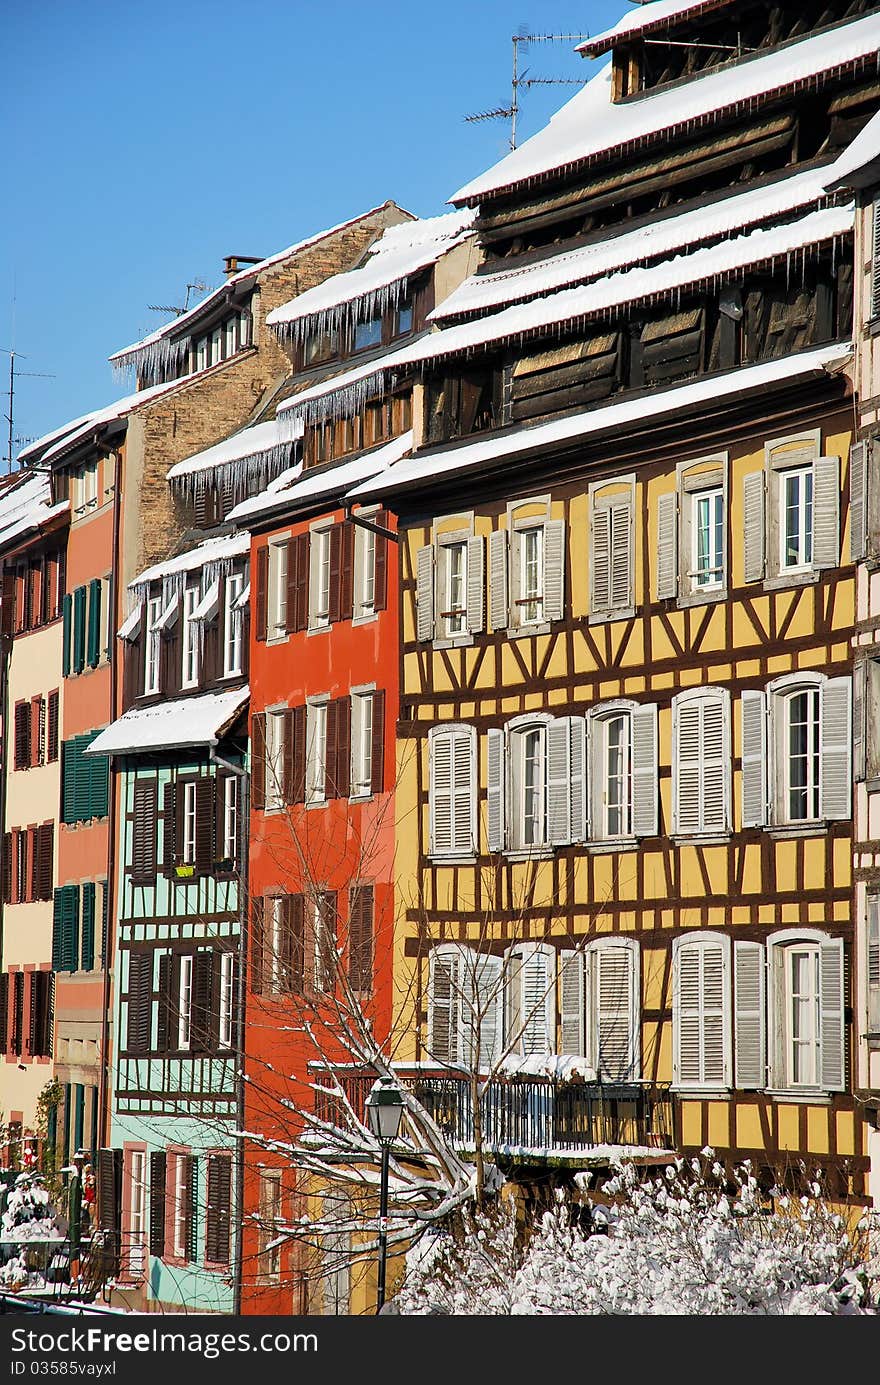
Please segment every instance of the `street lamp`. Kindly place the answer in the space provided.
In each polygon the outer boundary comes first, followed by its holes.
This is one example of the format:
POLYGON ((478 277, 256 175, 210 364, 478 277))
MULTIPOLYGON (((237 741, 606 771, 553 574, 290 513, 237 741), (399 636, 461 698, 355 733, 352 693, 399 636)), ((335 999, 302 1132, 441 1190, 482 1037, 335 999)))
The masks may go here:
POLYGON ((365 1108, 368 1127, 381 1146, 381 1168, 379 1222, 379 1254, 377 1304, 377 1314, 381 1311, 385 1301, 389 1164, 390 1146, 397 1136, 404 1107, 403 1094, 392 1077, 380 1077, 375 1082, 365 1102, 365 1108))

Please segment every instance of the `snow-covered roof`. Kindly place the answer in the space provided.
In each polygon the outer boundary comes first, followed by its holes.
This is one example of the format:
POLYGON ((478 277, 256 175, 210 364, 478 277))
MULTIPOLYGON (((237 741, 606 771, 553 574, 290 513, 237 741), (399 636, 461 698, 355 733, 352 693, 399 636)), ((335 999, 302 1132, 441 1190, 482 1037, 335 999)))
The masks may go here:
POLYGON ((211 563, 217 563, 247 554, 250 547, 249 534, 239 533, 232 536, 208 539, 187 552, 153 565, 136 576, 129 584, 129 589, 136 591, 154 581, 197 570, 211 563))
POLYGON ((91 418, 93 414, 89 413, 69 421, 57 428, 48 432, 21 449, 18 455, 18 463, 23 463, 43 451, 48 445, 77 430, 91 418))
POLYGON ((429 316, 438 321, 480 313, 505 304, 520 301, 671 254, 678 250, 730 237, 739 231, 827 199, 828 167, 782 177, 769 184, 724 197, 693 209, 650 221, 637 229, 614 235, 606 233, 603 238, 568 251, 545 256, 542 260, 509 268, 502 267, 466 278, 429 316))
POLYGON ((126 754, 174 749, 197 745, 215 745, 249 698, 249 687, 245 686, 228 691, 207 693, 130 709, 98 735, 88 748, 85 754, 126 754))
POLYGON ((117 368, 137 370, 140 360, 149 358, 159 343, 184 334, 195 321, 223 299, 238 284, 261 274, 300 252, 368 217, 375 215, 391 204, 387 202, 331 227, 324 229, 254 264, 249 265, 228 278, 224 283, 187 311, 140 340, 112 354, 108 359, 117 368))
POLYGON ((453 195, 451 202, 475 202, 487 195, 585 162, 622 154, 634 143, 664 138, 679 128, 697 128, 770 92, 786 92, 861 59, 875 59, 880 42, 880 14, 874 13, 770 52, 748 57, 737 63, 676 86, 624 103, 611 103, 611 65, 607 65, 558 112, 541 131, 453 195))
POLYGON ((190 377, 186 376, 129 394, 94 412, 77 421, 81 426, 58 431, 58 440, 44 451, 40 461, 48 462, 64 453, 89 436, 97 428, 125 417, 139 408, 185 383, 190 377))
POLYGON ((777 383, 807 379, 844 362, 852 351, 849 343, 837 343, 721 374, 713 374, 662 392, 654 392, 592 410, 457 445, 420 453, 399 463, 387 473, 352 488, 348 498, 363 500, 462 474, 492 463, 527 455, 540 448, 643 425, 655 419, 701 407, 721 399, 763 390, 777 383))
POLYGON ((309 471, 285 487, 277 487, 245 500, 231 512, 229 518, 233 521, 252 521, 256 515, 264 515, 278 509, 291 510, 306 507, 327 496, 342 496, 353 486, 385 472, 408 454, 411 448, 413 435, 410 430, 385 445, 347 461, 342 461, 332 467, 313 472, 309 471))
POLYGON ((69 509, 69 501, 65 500, 53 506, 51 502, 51 489, 48 476, 42 473, 30 473, 25 471, 13 483, 0 493, 0 549, 5 549, 69 509))
POLYGON ((366 319, 398 300, 412 276, 429 266, 470 233, 474 217, 473 211, 465 210, 389 227, 371 246, 363 263, 354 269, 331 277, 269 313, 266 320, 268 325, 303 335, 306 330, 319 332, 335 329, 344 310, 361 320, 366 319))
POLYGON ((857 136, 830 167, 825 170, 826 187, 831 190, 843 187, 859 188, 880 181, 880 112, 877 112, 867 123, 857 136))
POLYGON ((641 37, 659 28, 666 28, 677 22, 696 17, 732 4, 734 0, 654 0, 651 4, 640 3, 637 9, 629 11, 614 25, 578 45, 576 51, 592 56, 600 54, 622 41, 641 37))
POLYGON ((282 424, 277 419, 242 429, 227 439, 175 464, 167 473, 167 480, 177 480, 234 463, 244 463, 266 454, 276 455, 281 465, 289 461, 292 444, 296 438, 302 436, 302 425, 292 431, 288 423, 282 424))
MULTIPOLYGON (((348 416, 360 410, 368 400, 384 387, 384 370, 389 361, 397 361, 400 351, 388 353, 365 364, 326 378, 318 383, 287 398, 278 405, 276 412, 279 419, 287 419, 290 427, 295 427, 297 420, 311 424, 323 418, 348 416)), ((423 336, 414 340, 422 340, 423 336)))

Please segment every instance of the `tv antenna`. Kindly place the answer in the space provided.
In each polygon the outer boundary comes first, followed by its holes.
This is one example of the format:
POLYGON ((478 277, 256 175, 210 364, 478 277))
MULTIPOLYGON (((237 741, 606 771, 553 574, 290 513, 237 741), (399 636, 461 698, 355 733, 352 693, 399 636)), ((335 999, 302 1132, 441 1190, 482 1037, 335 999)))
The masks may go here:
POLYGON ((511 37, 513 50, 511 96, 510 104, 464 117, 466 122, 471 123, 497 119, 509 119, 511 128, 510 139, 510 150, 516 149, 517 131, 517 120, 519 109, 519 93, 521 89, 529 89, 534 86, 565 85, 585 85, 587 79, 527 76, 529 69, 525 68, 520 72, 520 50, 525 51, 530 43, 580 41, 587 39, 589 34, 531 34, 526 26, 521 25, 521 32, 511 37))
POLYGON ((197 280, 186 284, 185 305, 147 305, 149 310, 164 313, 169 313, 178 317, 189 311, 191 291, 210 291, 212 286, 197 280))
POLYGON ((15 435, 13 422, 14 412, 15 382, 17 377, 42 378, 56 378, 54 374, 16 370, 16 359, 29 359, 21 353, 9 348, 0 348, 3 353, 9 355, 8 411, 4 416, 8 424, 7 443, 7 455, 1 460, 7 472, 12 470, 14 459, 13 453, 15 445, 22 445, 34 440, 29 437, 19 437, 15 435))

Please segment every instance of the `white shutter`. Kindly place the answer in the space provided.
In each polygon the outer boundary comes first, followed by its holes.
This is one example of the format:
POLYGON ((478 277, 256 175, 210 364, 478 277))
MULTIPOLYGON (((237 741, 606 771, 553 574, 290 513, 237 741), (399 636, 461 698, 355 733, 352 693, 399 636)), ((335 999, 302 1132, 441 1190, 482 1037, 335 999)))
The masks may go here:
POLYGON ((821 1055, 821 1087, 830 1091, 842 1090, 844 1086, 844 976, 842 939, 836 938, 822 942, 820 946, 820 999, 821 1055))
POLYGON ((744 572, 745 582, 760 581, 764 575, 765 516, 764 511, 765 481, 764 472, 756 472, 745 475, 743 485, 744 572))
POLYGON ((476 789, 474 768, 475 732, 465 730, 456 733, 454 739, 452 772, 453 776, 452 791, 453 819, 453 849, 457 854, 471 855, 475 848, 475 797, 476 789))
POLYGON ((729 762, 730 758, 728 717, 729 699, 725 690, 718 690, 700 699, 701 713, 702 780, 701 785, 701 830, 706 831, 726 831, 729 825, 728 802, 729 762))
POLYGON ((821 813, 823 818, 837 820, 850 818, 852 814, 851 725, 851 677, 829 679, 821 685, 821 813))
POLYGON ((505 844, 505 762, 504 749, 505 741, 504 732, 499 729, 490 729, 487 733, 487 844, 489 852, 496 853, 504 850, 505 844))
POLYGON ((611 518, 609 508, 593 509, 591 531, 591 588, 590 605, 591 613, 606 613, 611 607, 611 518))
POLYGON ((867 660, 861 658, 853 667, 852 743, 853 747, 853 761, 852 772, 854 781, 862 781, 866 778, 867 763, 866 727, 868 676, 869 665, 867 660))
POLYGON ((569 789, 570 809, 570 841, 575 842, 585 841, 587 834, 586 809, 586 776, 587 766, 586 743, 586 722, 584 717, 568 717, 570 744, 569 761, 570 783, 569 789))
POLYGON ((484 542, 482 536, 472 536, 467 541, 467 569, 466 620, 467 628, 470 633, 481 633, 485 628, 484 558, 484 542))
POLYGON ((490 533, 489 546, 490 615, 492 630, 496 632, 507 628, 509 619, 507 534, 505 530, 497 530, 490 533))
POLYGON ((430 768, 430 833, 432 854, 448 852, 452 849, 453 836, 452 807, 452 765, 454 733, 440 731, 429 738, 430 768))
POLYGON ((581 1056, 586 1055, 585 1034, 586 967, 583 951, 563 951, 560 956, 560 1051, 562 1055, 581 1056))
POLYGON ((702 741, 702 716, 703 704, 701 699, 675 697, 672 704, 673 722, 673 833, 680 835, 699 832, 702 826, 702 805, 701 778, 703 746, 702 741))
POLYGON ((474 734, 472 728, 444 729, 430 736, 430 816, 431 850, 434 854, 452 853, 470 855, 474 849, 474 776, 473 772, 474 734))
POLYGON ((674 1045, 676 1081, 683 1086, 721 1087, 729 1082, 728 1004, 727 949, 722 939, 688 939, 680 944, 676 952, 677 963, 674 1014, 674 1045))
POLYGON ((840 463, 838 457, 823 457, 815 458, 813 466, 813 566, 817 568, 834 567, 840 564, 839 511, 840 499, 840 463))
POLYGON ((850 450, 849 459, 850 481, 850 556, 852 561, 863 559, 866 555, 867 547, 868 483, 867 444, 863 441, 852 444, 850 450))
POLYGON ((565 571, 565 520, 551 520, 544 525, 544 570, 543 615, 545 620, 550 621, 562 620, 564 612, 565 571))
POLYGON ((430 1058, 439 1063, 456 1063, 459 1059, 458 1042, 459 1038, 460 954, 434 949, 429 956, 429 1014, 428 1047, 430 1058))
POLYGON ((871 289, 871 315, 872 319, 880 318, 880 197, 874 201, 873 210, 872 270, 871 289))
POLYGON ((524 944, 517 950, 520 954, 519 978, 521 987, 519 1021, 520 1033, 512 1035, 515 1048, 525 1056, 546 1054, 555 1051, 556 952, 543 944, 524 944))
POLYGON ((500 957, 467 949, 462 953, 461 1048, 462 1061, 469 1066, 477 1065, 480 1072, 486 1073, 500 1058, 502 1051, 503 989, 503 961, 500 957), (479 1034, 479 1053, 476 1045, 479 1034))
POLYGON ((678 499, 675 491, 659 496, 657 504, 657 599, 675 598, 677 592, 678 563, 677 550, 678 499))
POLYGON ((764 975, 765 965, 763 944, 736 940, 734 944, 735 1067, 735 1086, 741 1089, 758 1089, 764 1087, 766 1080, 766 1049, 764 975))
POLYGON ((632 831, 637 837, 657 835, 657 708, 655 704, 643 704, 633 709, 631 715, 632 791, 632 831))
POLYGON ((880 898, 876 895, 867 895, 867 943, 866 952, 868 1033, 876 1036, 880 1033, 880 898))
POLYGON ((432 546, 420 547, 417 553, 417 638, 422 641, 432 640, 434 633, 434 551, 432 546))
POLYGON ((673 1001, 673 1079, 675 1084, 684 1086, 697 1085, 701 1082, 700 969, 699 947, 695 945, 684 945, 677 948, 675 958, 673 1001))
POLYGON ((615 1081, 633 1079, 638 1076, 636 1056, 638 1051, 635 960, 634 950, 628 946, 599 943, 592 951, 596 1054, 596 1068, 599 1079, 615 1081))
POLYGON ((628 502, 624 504, 614 504, 611 508, 611 606, 613 610, 624 610, 632 606, 632 509, 628 502))
POLYGON ((568 718, 557 718, 548 723, 546 736, 547 752, 547 804, 548 840, 553 846, 567 845, 571 839, 570 809, 571 805, 570 754, 570 732, 568 718))
POLYGON ((767 752, 766 697, 762 690, 744 690, 741 695, 742 783, 742 827, 765 826, 767 819, 767 752))

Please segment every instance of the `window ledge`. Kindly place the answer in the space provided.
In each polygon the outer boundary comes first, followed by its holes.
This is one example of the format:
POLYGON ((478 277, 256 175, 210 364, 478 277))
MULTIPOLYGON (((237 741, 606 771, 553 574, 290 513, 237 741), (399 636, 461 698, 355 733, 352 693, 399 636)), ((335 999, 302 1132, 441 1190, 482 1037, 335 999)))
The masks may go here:
POLYGON ((672 1084, 669 1091, 683 1099, 705 1100, 710 1099, 725 1100, 729 1098, 732 1088, 727 1085, 701 1086, 694 1084, 672 1084))
POLYGON ((821 576, 821 570, 813 569, 809 571, 795 571, 777 574, 764 580, 763 585, 765 591, 779 590, 790 587, 803 586, 814 584, 818 582, 821 576))
POLYGON ((375 796, 373 792, 370 791, 366 793, 354 794, 349 795, 349 802, 352 804, 365 804, 371 802, 375 796))
POLYGON ((676 605, 678 609, 684 609, 713 604, 728 599, 728 591, 726 587, 714 588, 710 591, 685 593, 677 598, 676 605))
POLYGON ((551 624, 550 621, 530 624, 518 626, 508 626, 506 632, 509 638, 515 639, 548 634, 551 628, 551 624))
POLYGON ((364 625, 377 621, 379 612, 375 611, 370 611, 352 617, 351 624, 354 626, 364 625))
POLYGON ((776 1101, 783 1104, 816 1105, 827 1105, 831 1103, 833 1094, 821 1089, 798 1091, 787 1089, 776 1089, 769 1087, 764 1089, 766 1095, 776 1101))
MULTIPOLYGON (((461 636, 435 638, 433 643, 435 649, 445 649, 461 647, 468 647, 473 645, 474 641, 472 632, 461 636)), ((524 629, 510 633, 516 636, 527 633, 524 629)))
POLYGON ((627 837, 626 838, 589 841, 583 844, 586 851, 590 854, 606 854, 635 851, 639 850, 640 844, 639 839, 627 837))
POLYGON ((670 840, 677 846, 701 846, 724 845, 729 843, 731 839, 731 834, 728 830, 724 832, 716 832, 685 834, 672 834, 670 840))
POLYGON ((288 640, 288 631, 283 631, 285 632, 268 635, 265 641, 266 646, 271 646, 283 644, 288 640))
POLYGON ((441 866, 448 866, 471 865, 475 864, 477 858, 476 854, 466 855, 446 855, 433 853, 429 853, 427 859, 431 864, 441 866))
POLYGON ((331 622, 329 622, 320 625, 310 626, 306 632, 308 636, 318 635, 327 633, 331 630, 332 626, 331 622))
POLYGON ((552 859, 554 854, 554 848, 550 845, 542 845, 532 849, 524 848, 514 848, 506 849, 503 853, 506 860, 514 863, 552 859))
POLYGON ((590 614, 587 619, 590 625, 613 622, 620 620, 633 619, 636 613, 634 605, 623 609, 604 612, 598 612, 590 614))
POLYGON ((827 820, 819 820, 809 823, 772 826, 767 829, 769 837, 773 840, 782 840, 820 835, 827 831, 828 825, 827 820))
POLYGON ((326 807, 329 801, 325 796, 324 798, 312 800, 305 803, 306 811, 322 809, 326 807))

